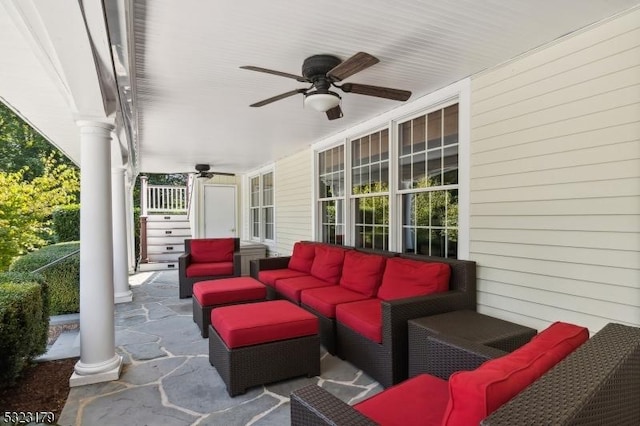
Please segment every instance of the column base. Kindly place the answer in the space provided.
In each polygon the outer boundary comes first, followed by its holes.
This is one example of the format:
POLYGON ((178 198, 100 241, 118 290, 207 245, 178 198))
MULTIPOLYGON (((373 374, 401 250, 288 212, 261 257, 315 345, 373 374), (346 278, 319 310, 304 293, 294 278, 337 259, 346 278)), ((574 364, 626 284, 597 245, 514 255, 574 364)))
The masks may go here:
POLYGON ((128 289, 128 291, 120 293, 115 293, 114 296, 114 302, 115 304, 126 303, 131 302, 133 299, 132 291, 128 289))
POLYGON ((69 387, 75 387, 98 383, 117 380, 119 379, 122 368, 123 361, 121 355, 116 355, 117 359, 117 365, 111 369, 97 373, 85 375, 81 375, 74 371, 69 380, 69 387))

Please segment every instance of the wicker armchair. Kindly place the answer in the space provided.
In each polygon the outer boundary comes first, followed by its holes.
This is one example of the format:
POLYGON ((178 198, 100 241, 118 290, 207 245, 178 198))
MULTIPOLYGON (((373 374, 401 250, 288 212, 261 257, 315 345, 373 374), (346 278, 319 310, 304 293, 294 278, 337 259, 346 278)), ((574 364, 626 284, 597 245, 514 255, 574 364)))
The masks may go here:
POLYGON ((185 253, 179 257, 179 297, 184 298, 191 297, 193 284, 200 281, 234 277, 241 275, 241 266, 240 243, 239 238, 214 238, 210 239, 185 239, 185 253), (215 253, 213 257, 209 259, 207 255, 214 251, 222 250, 220 253, 215 253))

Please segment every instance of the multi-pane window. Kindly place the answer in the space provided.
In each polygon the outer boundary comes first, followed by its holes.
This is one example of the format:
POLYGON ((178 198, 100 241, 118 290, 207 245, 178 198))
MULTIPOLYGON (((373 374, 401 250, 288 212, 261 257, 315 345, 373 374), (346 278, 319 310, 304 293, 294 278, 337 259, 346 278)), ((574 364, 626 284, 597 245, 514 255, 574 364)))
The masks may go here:
POLYGON ((250 231, 252 239, 261 240, 273 240, 275 236, 274 192, 273 172, 268 172, 257 176, 251 177, 249 181, 250 189, 250 198, 249 202, 250 216, 250 231))
POLYGON ((402 220, 402 251, 444 257, 457 257, 458 181, 458 105, 456 104, 398 124, 398 146, 399 158, 398 187, 401 194, 402 220))
POLYGON ((319 153, 318 158, 318 185, 319 183, 318 193, 320 216, 320 237, 323 242, 339 244, 343 244, 344 232, 344 201, 345 193, 344 170, 344 147, 342 145, 319 153))
POLYGON ((355 215, 354 231, 355 235, 354 246, 365 248, 388 249, 389 223, 389 144, 388 129, 386 129, 351 141, 351 192, 355 215))

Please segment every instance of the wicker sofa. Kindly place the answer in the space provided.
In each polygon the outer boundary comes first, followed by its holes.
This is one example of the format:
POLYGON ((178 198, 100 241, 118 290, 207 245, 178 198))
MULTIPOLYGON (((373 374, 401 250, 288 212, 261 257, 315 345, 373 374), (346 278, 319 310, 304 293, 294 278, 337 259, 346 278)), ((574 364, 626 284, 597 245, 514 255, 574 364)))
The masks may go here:
MULTIPOLYGON (((518 425, 600 425, 604 424, 627 425, 640 425, 640 328, 611 323, 607 325, 590 339, 584 343, 501 406, 481 420, 480 424, 487 426, 518 425)), ((312 384, 294 391, 291 396, 291 413, 292 425, 372 425, 379 424, 359 410, 345 403, 322 388, 312 384)), ((402 398, 397 404, 385 408, 396 411, 397 420, 384 421, 380 424, 394 424, 411 425, 407 421, 407 412, 403 410, 402 398)), ((473 346, 466 348, 469 342, 451 341, 452 349, 456 352, 469 352, 472 359, 479 350, 484 358, 483 349, 473 346)), ((418 424, 456 424, 447 421, 451 417, 431 418, 419 417, 418 424)), ((420 380, 421 375, 382 393, 390 393, 410 386, 412 381, 420 380)), ((370 399, 384 409, 384 404, 378 394, 370 399)), ((464 357, 458 357, 462 369, 468 368, 464 357)), ((465 371, 457 375, 470 375, 472 371, 465 371)), ((433 388, 437 387, 439 379, 434 379, 433 388)), ((431 393, 431 387, 422 392, 431 393)), ((467 400, 475 400, 468 395, 467 400)), ((424 404, 433 404, 428 400, 424 404)))
POLYGON ((193 285, 197 282, 202 281, 240 276, 241 272, 240 238, 210 238, 206 239, 185 239, 185 253, 178 258, 179 268, 179 298, 187 298, 192 296, 193 285))
MULTIPOLYGON (((251 262, 251 276, 266 284, 269 298, 286 298, 301 305, 319 318, 322 344, 331 353, 339 356, 365 371, 383 386, 387 387, 406 379, 408 373, 407 320, 462 309, 476 310, 476 262, 378 251, 366 251, 340 246, 306 242, 295 244, 293 256, 259 259, 251 262), (447 277, 446 290, 433 293, 408 296, 401 291, 390 290, 387 273, 393 263, 396 280, 409 280, 421 278, 421 273, 402 275, 398 268, 406 267, 429 273, 426 268, 446 266, 447 277), (337 277, 333 274, 333 281, 322 285, 317 277, 307 278, 318 257, 313 257, 308 247, 314 247, 318 253, 326 249, 343 251, 345 258, 337 277), (379 323, 374 323, 371 328, 378 327, 379 339, 375 339, 350 323, 344 323, 340 320, 361 307, 372 303, 378 311, 379 323), (326 309, 319 309, 317 305, 311 305, 310 295, 336 293, 326 299, 341 302, 326 309), (299 246, 306 246, 306 257, 296 257, 299 246), (357 278, 367 276, 369 284, 365 286, 357 278), (375 271, 381 263, 376 285, 375 271), (345 289, 345 281, 352 284, 345 289), (386 296, 380 295, 385 287, 386 296)), ((361 321, 369 328, 366 318, 361 321)), ((399 289, 404 284, 396 281, 399 289)), ((364 308, 371 310, 370 306, 364 308)))

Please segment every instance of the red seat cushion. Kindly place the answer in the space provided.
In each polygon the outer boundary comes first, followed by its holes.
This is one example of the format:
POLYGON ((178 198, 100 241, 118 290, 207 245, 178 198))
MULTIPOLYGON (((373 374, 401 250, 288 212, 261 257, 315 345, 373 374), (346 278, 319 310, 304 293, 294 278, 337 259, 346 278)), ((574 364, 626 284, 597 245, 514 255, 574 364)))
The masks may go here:
POLYGON ((530 342, 511 353, 484 363, 475 370, 453 373, 449 380, 450 399, 442 425, 457 426, 477 424, 532 383, 583 343, 588 340, 589 334, 587 328, 560 322, 556 322, 533 338, 530 342))
POLYGON ((399 258, 388 258, 386 264, 385 271, 383 276, 381 285, 378 291, 377 297, 384 300, 391 300, 418 296, 447 291, 449 287, 450 267, 447 263, 429 262, 424 262, 415 260, 399 258))
POLYGON ((235 241, 234 238, 217 238, 215 239, 194 239, 190 241, 190 246, 191 262, 195 263, 206 262, 233 262, 234 246, 235 241))
POLYGON ((309 274, 315 257, 315 244, 311 243, 306 243, 298 242, 294 244, 293 252, 288 264, 289 269, 309 274))
POLYGON ((275 287, 276 280, 296 277, 308 275, 303 272, 293 270, 286 268, 284 269, 279 269, 259 271, 258 276, 259 280, 266 285, 268 285, 271 287, 275 287))
POLYGON ((342 304, 336 306, 336 320, 354 331, 375 342, 382 343, 382 333, 381 324, 382 320, 381 303, 381 299, 366 299, 366 300, 342 304))
POLYGON ((236 277, 225 279, 203 281, 195 283, 193 287, 193 295, 201 306, 207 306, 262 299, 266 299, 266 289, 264 285, 258 281, 250 277, 236 277))
POLYGON ((193 263, 187 266, 185 271, 186 277, 216 276, 233 275, 234 269, 233 262, 217 262, 215 263, 193 263))
POLYGON ((315 288, 302 291, 301 296, 301 302, 328 318, 335 318, 335 310, 337 305, 345 303, 368 299, 363 294, 350 290, 341 286, 332 286, 327 287, 315 288))
POLYGON ((338 284, 341 275, 344 258, 347 249, 336 247, 320 245, 315 245, 315 257, 311 269, 311 275, 321 280, 329 282, 331 284, 338 284))
POLYGON ((448 402, 448 386, 446 381, 434 376, 422 374, 391 387, 358 404, 354 405, 355 409, 378 424, 388 426, 421 426, 440 425, 448 402))
POLYGON ((371 297, 375 296, 380 285, 385 267, 386 258, 379 255, 361 253, 354 250, 348 250, 345 255, 341 278, 339 284, 348 289, 361 293, 367 297, 371 297))
POLYGON ((301 292, 307 289, 331 286, 335 285, 328 282, 309 275, 305 275, 303 276, 277 280, 275 285, 276 289, 280 294, 293 301, 299 303, 301 299, 301 292))
POLYGON ((234 348, 318 334, 318 318, 305 310, 289 302, 281 300, 236 305, 226 306, 213 309, 211 315, 211 324, 218 334, 229 348, 234 348))

